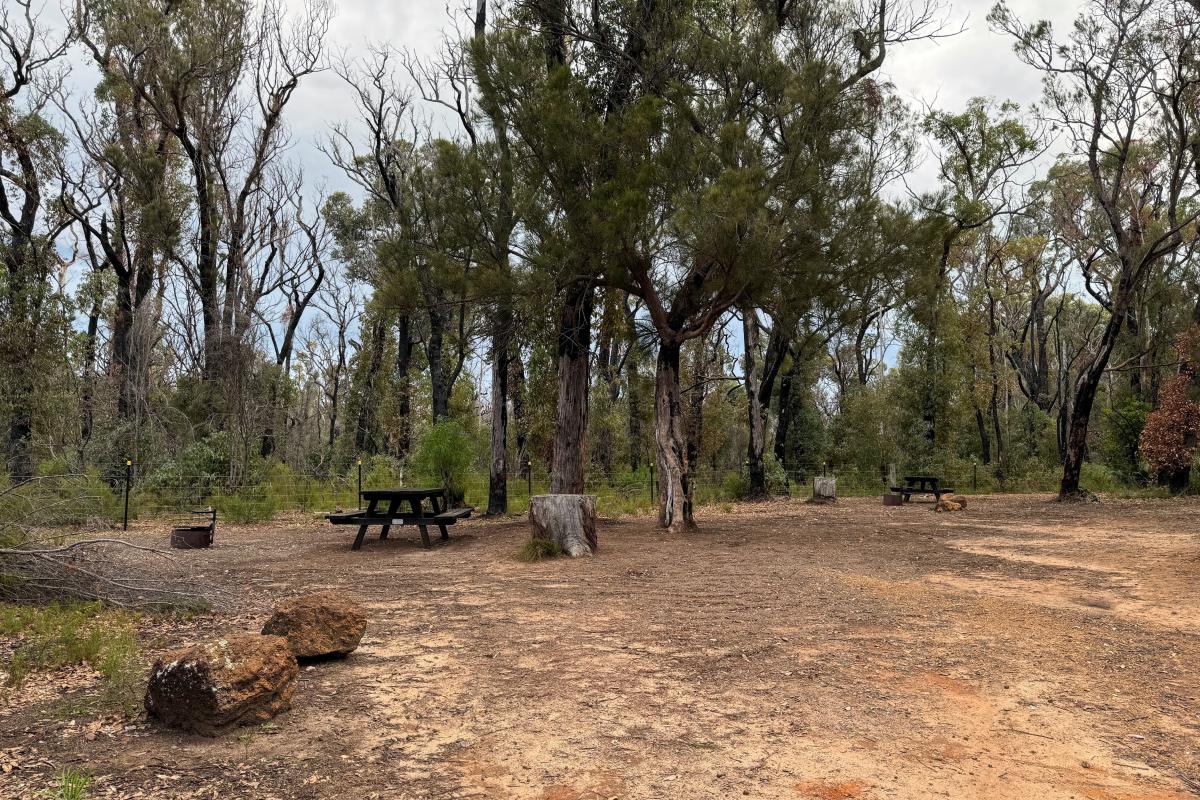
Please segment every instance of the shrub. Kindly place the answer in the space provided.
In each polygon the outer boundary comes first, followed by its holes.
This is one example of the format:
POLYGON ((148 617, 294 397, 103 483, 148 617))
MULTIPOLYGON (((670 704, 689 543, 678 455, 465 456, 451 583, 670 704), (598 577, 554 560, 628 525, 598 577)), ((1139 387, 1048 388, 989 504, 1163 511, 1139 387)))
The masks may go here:
POLYGON ((748 478, 738 473, 730 473, 725 478, 722 485, 722 489, 725 496, 733 500, 744 500, 749 496, 750 490, 750 486, 748 478))
POLYGON ((465 493, 467 479, 470 473, 474 457, 474 445, 471 438, 464 429, 455 422, 443 421, 429 428, 422 437, 414 458, 414 468, 422 479, 434 482, 446 489, 452 503, 460 502, 465 493))
POLYGON ((560 546, 551 540, 535 537, 522 544, 516 555, 517 559, 524 562, 533 562, 561 556, 563 552, 560 546))
POLYGON ((268 492, 265 486, 246 487, 232 493, 219 493, 213 497, 213 503, 218 512, 219 518, 238 523, 251 523, 267 521, 273 518, 278 509, 275 499, 268 492))

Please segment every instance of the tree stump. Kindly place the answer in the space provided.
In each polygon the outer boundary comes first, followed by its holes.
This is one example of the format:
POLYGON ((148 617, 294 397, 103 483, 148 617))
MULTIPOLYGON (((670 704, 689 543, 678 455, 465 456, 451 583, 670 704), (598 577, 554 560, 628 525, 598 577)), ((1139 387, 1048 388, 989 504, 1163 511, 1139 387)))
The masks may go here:
POLYGON ((830 504, 836 502, 836 477, 814 477, 813 482, 813 495, 810 502, 818 504, 830 504))
POLYGON ((589 556, 594 553, 598 545, 595 527, 595 497, 575 494, 552 494, 532 497, 530 505, 529 518, 534 528, 534 537, 555 542, 563 552, 572 557, 589 556))

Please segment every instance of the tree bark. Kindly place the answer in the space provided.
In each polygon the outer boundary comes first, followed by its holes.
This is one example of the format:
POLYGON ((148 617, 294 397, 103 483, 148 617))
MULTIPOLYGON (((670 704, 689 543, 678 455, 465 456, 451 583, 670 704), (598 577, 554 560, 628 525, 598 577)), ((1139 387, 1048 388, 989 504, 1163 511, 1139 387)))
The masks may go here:
POLYGON ((503 514, 507 512, 507 447, 508 413, 507 408, 512 319, 507 304, 503 304, 497 313, 492 334, 491 375, 491 449, 487 514, 503 514))
POLYGON ((689 469, 679 380, 680 344, 669 341, 662 341, 657 359, 654 426, 658 472, 659 506, 659 525, 678 532, 694 527, 691 479, 689 469))
POLYGON ((625 379, 627 410, 628 461, 631 472, 636 472, 640 469, 642 450, 642 395, 638 372, 640 351, 636 337, 635 315, 626 305, 627 329, 630 350, 625 361, 625 379))
POLYGON ((411 399, 412 389, 410 373, 414 343, 410 329, 410 318, 406 312, 399 316, 397 326, 398 334, 396 359, 398 432, 395 450, 397 458, 406 459, 411 448, 412 425, 411 418, 411 399))
POLYGON ((589 280, 574 281, 567 289, 560 312, 557 355, 557 390, 556 423, 551 472, 551 492, 555 494, 582 494, 585 486, 586 431, 587 427, 591 322, 594 298, 594 284, 589 280))
POLYGON ((535 530, 534 537, 551 541, 557 544, 564 554, 573 557, 584 557, 593 555, 598 546, 595 524, 596 519, 595 498, 587 495, 553 494, 533 497, 530 502, 529 519, 535 530))
POLYGON ((746 308, 742 314, 744 343, 744 382, 747 398, 748 430, 747 459, 750 499, 763 499, 767 494, 764 459, 765 441, 765 426, 764 411, 759 401, 761 385, 756 363, 759 340, 757 314, 754 309, 746 308))

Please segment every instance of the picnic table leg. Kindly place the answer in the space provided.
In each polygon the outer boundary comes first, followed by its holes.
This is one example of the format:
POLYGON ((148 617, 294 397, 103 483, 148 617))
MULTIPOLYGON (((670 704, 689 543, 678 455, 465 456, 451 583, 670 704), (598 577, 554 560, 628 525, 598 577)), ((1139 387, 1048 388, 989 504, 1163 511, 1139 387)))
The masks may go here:
MULTIPOLYGON (((393 500, 389 502, 387 517, 393 518, 398 508, 399 502, 398 500, 393 500)), ((391 525, 389 522, 388 524, 383 524, 380 536, 380 540, 387 540, 391 525)))
MULTIPOLYGON (((410 503, 413 515, 419 519, 424 516, 421 499, 411 498, 410 503)), ((431 546, 426 525, 418 523, 418 527, 422 541, 423 547, 427 549, 431 546)))
MULTIPOLYGON (((364 524, 360 526, 358 533, 351 549, 356 550, 360 549, 364 540, 367 531, 369 526, 364 524)), ((377 505, 377 501, 373 499, 369 501, 366 516, 370 517, 374 515, 377 505)))
POLYGON ((444 523, 439 523, 438 527, 439 527, 441 534, 441 540, 447 540, 449 539, 447 527, 444 523))

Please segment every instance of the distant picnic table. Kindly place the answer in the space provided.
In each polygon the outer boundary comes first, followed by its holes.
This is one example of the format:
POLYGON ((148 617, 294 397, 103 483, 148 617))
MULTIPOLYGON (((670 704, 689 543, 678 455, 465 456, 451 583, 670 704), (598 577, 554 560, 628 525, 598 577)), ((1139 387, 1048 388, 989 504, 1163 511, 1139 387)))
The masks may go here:
POLYGON ((418 525, 423 546, 427 548, 431 546, 427 528, 432 525, 439 528, 442 540, 449 539, 446 527, 470 516, 474 509, 470 507, 446 509, 443 489, 427 487, 406 487, 364 490, 360 496, 368 502, 367 508, 348 512, 340 512, 327 515, 327 519, 334 525, 358 525, 359 529, 351 549, 356 550, 360 549, 370 526, 381 526, 380 540, 386 540, 392 525, 418 525))
POLYGON ((892 492, 903 496, 903 502, 909 502, 913 494, 933 494, 939 502, 943 494, 954 494, 954 488, 941 486, 941 477, 928 475, 913 475, 904 477, 904 487, 889 487, 892 492))

